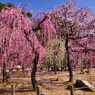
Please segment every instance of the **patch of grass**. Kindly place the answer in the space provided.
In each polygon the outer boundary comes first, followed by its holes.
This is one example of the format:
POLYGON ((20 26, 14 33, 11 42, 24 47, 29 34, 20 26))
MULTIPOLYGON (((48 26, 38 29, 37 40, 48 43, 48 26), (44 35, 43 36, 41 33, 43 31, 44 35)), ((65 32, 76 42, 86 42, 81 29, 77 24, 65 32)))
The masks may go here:
MULTIPOLYGON (((76 90, 76 88, 80 88, 78 87, 73 84, 73 89, 76 90)), ((67 89, 70 89, 70 85, 69 86, 68 84, 67 89)))
POLYGON ((85 73, 89 73, 89 71, 85 71, 85 73))
POLYGON ((90 95, 95 95, 95 93, 89 93, 91 94, 87 94, 90 95))

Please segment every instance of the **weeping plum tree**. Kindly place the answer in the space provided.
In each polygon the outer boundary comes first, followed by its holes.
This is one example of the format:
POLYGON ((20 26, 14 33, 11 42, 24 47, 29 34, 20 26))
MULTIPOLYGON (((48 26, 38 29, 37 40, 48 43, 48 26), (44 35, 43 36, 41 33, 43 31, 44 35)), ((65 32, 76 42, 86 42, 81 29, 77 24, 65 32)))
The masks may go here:
MULTIPOLYGON (((51 24, 50 26, 46 26, 48 25, 46 24, 43 26, 46 27, 49 33, 50 33, 54 31, 53 26, 50 21, 49 20, 48 16, 43 17, 39 23, 39 24, 36 28, 35 26, 32 30, 33 25, 27 15, 24 14, 24 9, 17 8, 7 7, 6 7, 1 11, 0 16, 0 38, 2 44, 4 44, 3 46, 0 44, 1 53, 1 59, 2 67, 4 67, 4 68, 8 66, 12 68, 13 66, 19 62, 20 62, 22 66, 23 64, 31 67, 32 68, 31 79, 32 84, 34 89, 36 89, 36 86, 35 73, 37 69, 38 60, 42 60, 42 59, 44 55, 44 49, 42 45, 41 45, 37 39, 35 33, 34 35, 33 31, 37 31, 41 29, 40 27, 41 23, 46 23, 51 24), (5 38, 7 38, 6 39, 6 43, 4 43, 5 40, 1 40, 1 39, 5 38), (52 31, 50 32, 49 31, 50 29, 52 31), (4 45, 5 48, 3 48, 4 45)), ((50 38, 49 35, 48 38, 50 38)), ((30 5, 29 3, 28 5, 30 5)))
POLYGON ((95 19, 93 15, 90 10, 86 10, 85 8, 81 8, 74 5, 73 3, 69 2, 68 3, 60 5, 57 10, 56 8, 53 12, 51 12, 47 15, 50 15, 51 18, 50 19, 54 26, 56 30, 56 34, 59 35, 56 37, 61 38, 63 38, 65 41, 66 55, 67 59, 67 63, 69 71, 70 77, 69 81, 73 81, 73 77, 72 68, 70 61, 70 53, 74 51, 79 52, 84 49, 80 43, 79 46, 77 44, 76 47, 76 48, 75 48, 74 48, 74 44, 73 46, 72 42, 78 43, 76 42, 82 42, 81 40, 85 41, 83 40, 86 39, 90 34, 90 33, 94 34, 95 32, 94 33, 95 29, 95 19), (75 49, 77 48, 78 50, 80 51, 72 50, 75 49))
POLYGON ((1 11, 0 16, 0 39, 6 38, 6 42, 4 45, 4 41, 1 41, 1 42, 5 48, 4 49, 1 45, 0 49, 1 47, 1 58, 2 62, 1 62, 3 67, 8 66, 13 67, 16 63, 17 65, 19 60, 21 62, 21 66, 23 64, 25 64, 31 67, 32 69, 33 65, 32 67, 33 64, 33 61, 35 58, 36 57, 34 52, 37 47, 39 46, 39 56, 37 58, 42 55, 40 54, 44 52, 42 52, 41 53, 40 48, 43 49, 43 47, 38 43, 36 38, 34 34, 33 33, 32 28, 32 24, 28 17, 25 15, 23 15, 23 13, 22 9, 9 7, 6 7, 1 11), (3 66, 4 64, 5 62, 5 66, 3 66))

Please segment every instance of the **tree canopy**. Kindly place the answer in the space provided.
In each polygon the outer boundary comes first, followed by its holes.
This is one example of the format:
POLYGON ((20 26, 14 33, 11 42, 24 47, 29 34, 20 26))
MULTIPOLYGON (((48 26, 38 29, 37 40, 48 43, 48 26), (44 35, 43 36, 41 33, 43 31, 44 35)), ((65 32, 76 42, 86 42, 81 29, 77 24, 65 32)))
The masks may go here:
POLYGON ((5 4, 0 2, 0 13, 1 11, 6 5, 5 4))
MULTIPOLYGON (((5 4, 0 2, 0 13, 1 11, 5 6, 10 7, 16 8, 14 4, 10 3, 5 4)), ((32 17, 32 14, 29 12, 26 13, 28 17, 32 17)))

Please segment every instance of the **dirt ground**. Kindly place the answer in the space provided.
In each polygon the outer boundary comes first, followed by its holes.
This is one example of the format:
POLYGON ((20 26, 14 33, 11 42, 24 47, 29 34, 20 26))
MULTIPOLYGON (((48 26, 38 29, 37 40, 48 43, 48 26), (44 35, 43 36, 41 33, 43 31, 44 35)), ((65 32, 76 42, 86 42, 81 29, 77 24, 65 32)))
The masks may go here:
MULTIPOLYGON (((70 95, 70 90, 68 89, 67 88, 68 85, 73 84, 75 83, 76 79, 79 79, 86 80, 94 86, 95 86, 95 72, 94 70, 92 74, 80 74, 80 70, 75 70, 77 71, 73 71, 74 77, 74 82, 70 83, 69 81, 68 83, 69 78, 69 74, 68 71, 58 71, 56 75, 55 76, 54 72, 43 72, 45 71, 37 72, 36 74, 37 84, 40 85, 41 93, 46 93, 48 95, 70 95), (58 80, 55 79, 59 78, 58 79, 58 80)), ((34 89, 32 88, 30 75, 32 74, 28 73, 23 73, 19 71, 17 72, 12 73, 12 77, 8 80, 8 82, 3 84, 2 81, 2 74, 0 77, 0 95, 11 95, 11 85, 14 84, 15 86, 15 92, 16 94, 14 95, 37 95, 37 92, 32 90, 34 89)), ((95 92, 80 90, 74 90, 74 95, 95 95, 95 92)))

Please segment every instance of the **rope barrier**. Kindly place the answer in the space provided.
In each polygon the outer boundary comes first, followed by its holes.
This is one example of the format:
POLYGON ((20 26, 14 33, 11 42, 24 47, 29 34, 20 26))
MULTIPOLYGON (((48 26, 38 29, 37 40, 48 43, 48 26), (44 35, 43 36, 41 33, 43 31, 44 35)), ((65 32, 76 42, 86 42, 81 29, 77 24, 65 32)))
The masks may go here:
MULTIPOLYGON (((4 88, 7 89, 11 89, 12 93, 12 95, 15 95, 15 91, 18 90, 18 91, 21 90, 25 91, 23 90, 27 91, 25 90, 29 91, 27 90, 31 91, 29 90, 33 91, 30 89, 18 88, 17 89, 13 83, 10 87, 6 87, 0 86, 1 87, 4 89, 4 88)), ((41 90, 41 87, 39 86, 37 86, 37 92, 38 94, 36 95, 41 95, 39 94, 47 91, 62 91, 60 92, 65 91, 67 91, 65 89, 61 90, 50 90, 52 89, 45 90, 41 90)), ((70 85, 70 92, 71 94, 69 95, 74 95, 74 90, 79 90, 88 88, 89 87, 85 87, 73 88, 73 85, 70 85)), ((68 89, 68 91, 69 91, 69 90, 68 89)))
POLYGON ((78 88, 74 88, 74 90, 78 90, 87 88, 89 87, 82 87, 78 88))
POLYGON ((40 92, 47 91, 67 91, 65 89, 63 90, 43 90, 40 92))

